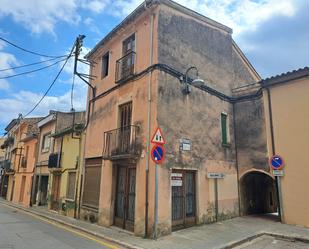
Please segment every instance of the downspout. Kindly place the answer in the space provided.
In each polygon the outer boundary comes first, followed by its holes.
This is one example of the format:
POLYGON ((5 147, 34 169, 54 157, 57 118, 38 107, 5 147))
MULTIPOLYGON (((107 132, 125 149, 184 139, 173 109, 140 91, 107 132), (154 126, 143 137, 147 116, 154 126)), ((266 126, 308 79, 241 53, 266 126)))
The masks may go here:
MULTIPOLYGON (((150 150, 150 142, 151 122, 151 104, 152 100, 151 95, 151 89, 152 71, 149 72, 148 83, 148 99, 147 126, 147 146, 146 167, 146 185, 145 216, 145 233, 144 237, 146 238, 148 234, 148 226, 149 206, 149 170, 150 150)), ((154 22, 154 18, 155 14, 151 14, 150 25, 150 44, 149 53, 150 57, 149 62, 149 66, 151 66, 153 62, 153 36, 154 22)))
MULTIPOLYGON (((269 117, 270 127, 271 141, 272 155, 275 155, 276 153, 275 147, 274 130, 273 121, 272 108, 271 95, 270 90, 268 87, 266 88, 268 99, 268 107, 269 117)), ((283 212, 282 208, 281 187, 280 185, 278 176, 275 176, 276 182, 277 198, 278 208, 279 218, 281 222, 282 220, 282 216, 283 212)))
POLYGON ((233 119, 234 133, 234 137, 235 155, 235 161, 236 165, 237 179, 238 197, 239 212, 239 216, 241 216, 241 203, 240 194, 239 177, 239 172, 238 155, 237 137, 236 130, 237 130, 236 125, 237 127, 236 123, 235 108, 235 102, 232 104, 233 108, 233 119))
POLYGON ((77 213, 78 213, 77 209, 79 208, 77 204, 78 204, 79 199, 78 194, 80 186, 79 182, 80 176, 79 178, 80 172, 81 152, 82 136, 81 138, 82 134, 81 132, 79 139, 79 155, 77 165, 76 176, 75 193, 75 199, 74 214, 74 218, 77 218, 77 213))

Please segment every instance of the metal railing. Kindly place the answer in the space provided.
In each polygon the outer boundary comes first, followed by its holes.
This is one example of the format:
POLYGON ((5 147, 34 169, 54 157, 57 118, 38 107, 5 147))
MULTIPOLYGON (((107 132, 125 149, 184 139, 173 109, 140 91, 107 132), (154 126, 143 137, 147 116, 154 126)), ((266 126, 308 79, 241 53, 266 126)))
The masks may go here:
POLYGON ((136 53, 133 51, 132 51, 121 58, 116 61, 116 72, 115 79, 116 83, 121 83, 121 81, 126 79, 133 75, 134 75, 135 61, 136 53))
POLYGON ((140 153, 140 148, 137 137, 139 129, 139 127, 134 125, 129 125, 131 126, 126 126, 111 130, 104 133, 104 138, 103 159, 113 159, 132 158, 137 157, 140 153))
POLYGON ((0 161, 0 168, 2 168, 6 170, 12 169, 11 168, 12 164, 11 164, 10 160, 3 160, 5 161, 0 161))

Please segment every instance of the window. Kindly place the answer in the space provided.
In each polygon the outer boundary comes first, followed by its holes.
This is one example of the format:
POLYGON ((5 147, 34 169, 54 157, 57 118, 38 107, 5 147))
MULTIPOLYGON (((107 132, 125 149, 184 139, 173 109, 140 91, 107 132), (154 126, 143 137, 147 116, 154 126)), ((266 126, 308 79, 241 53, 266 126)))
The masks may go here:
POLYGON ((108 75, 109 65, 109 52, 107 52, 104 56, 103 54, 102 61, 102 67, 101 78, 103 78, 107 76, 108 75))
POLYGON ((50 133, 46 134, 43 135, 42 144, 42 149, 41 147, 42 152, 48 152, 50 148, 50 142, 51 138, 50 137, 50 133))
POLYGON ((222 141, 222 145, 229 145, 229 134, 228 121, 228 117, 226 113, 221 113, 221 129, 222 141))
POLYGON ((135 51, 135 34, 131 35, 130 37, 123 41, 123 55, 125 55, 133 51, 135 51))
POLYGON ((69 199, 74 200, 75 198, 75 193, 76 177, 76 172, 69 172, 68 175, 68 180, 67 193, 66 197, 69 199))
POLYGON ((21 167, 25 168, 27 166, 27 162, 29 150, 29 146, 26 146, 24 155, 22 156, 21 163, 21 167))

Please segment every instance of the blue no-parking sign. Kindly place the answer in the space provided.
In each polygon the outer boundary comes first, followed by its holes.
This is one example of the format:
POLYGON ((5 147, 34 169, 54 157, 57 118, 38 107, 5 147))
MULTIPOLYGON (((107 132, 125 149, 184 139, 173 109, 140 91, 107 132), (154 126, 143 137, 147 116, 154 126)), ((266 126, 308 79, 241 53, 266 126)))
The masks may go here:
POLYGON ((155 145, 154 145, 151 151, 151 156, 153 161, 157 164, 161 164, 163 162, 165 153, 164 148, 163 146, 157 144, 155 145))
POLYGON ((271 165, 272 169, 277 170, 279 170, 283 168, 284 164, 284 162, 281 156, 277 155, 275 155, 271 157, 269 163, 270 161, 270 167, 271 165))

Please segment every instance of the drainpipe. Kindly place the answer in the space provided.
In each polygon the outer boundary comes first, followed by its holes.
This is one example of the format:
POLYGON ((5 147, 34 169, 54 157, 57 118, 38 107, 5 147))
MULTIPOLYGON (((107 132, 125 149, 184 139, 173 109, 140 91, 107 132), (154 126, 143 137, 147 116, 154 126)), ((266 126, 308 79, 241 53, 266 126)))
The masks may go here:
MULTIPOLYGON (((151 87, 152 71, 149 72, 148 83, 148 102, 147 123, 147 146, 146 167, 146 185, 145 216, 145 233, 144 237, 146 238, 148 233, 148 228, 149 198, 148 194, 149 190, 149 170, 150 150, 150 142, 151 122, 151 101, 152 103, 151 94, 151 87)), ((149 56, 150 54, 149 65, 151 66, 153 62, 153 38, 154 18, 155 14, 151 14, 150 25, 150 43, 149 56)))
POLYGON ((241 216, 241 209, 240 194, 239 177, 239 172, 238 155, 237 139, 236 128, 236 124, 235 107, 235 103, 232 104, 233 110, 233 119, 234 133, 234 137, 235 155, 235 159, 237 175, 237 180, 238 196, 239 212, 239 216, 241 216))
MULTIPOLYGON (((273 122, 272 109, 271 96, 270 89, 268 88, 266 88, 268 99, 268 103, 269 119, 270 125, 271 141, 272 155, 275 155, 276 153, 275 146, 274 131, 273 122)), ((282 197, 281 186, 280 181, 280 177, 276 176, 275 175, 276 182, 277 198, 278 206, 279 218, 281 222, 283 219, 282 197)))

